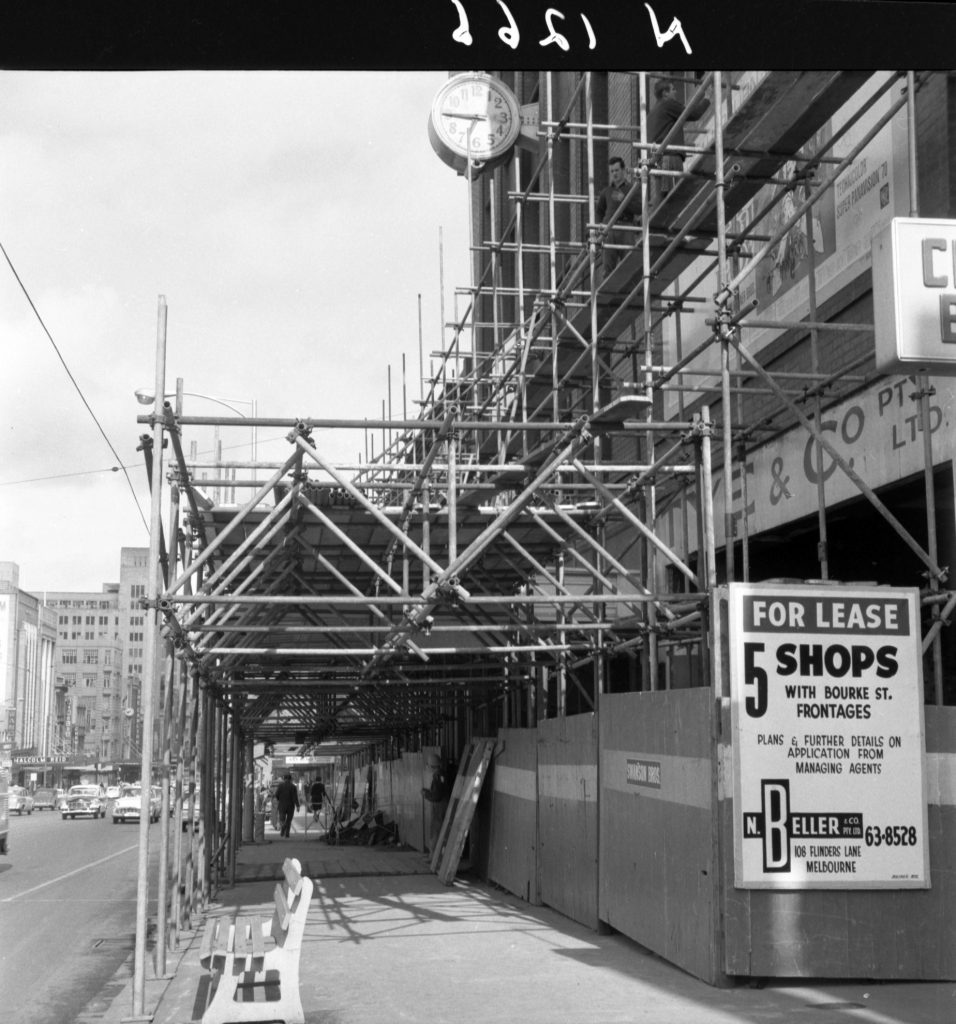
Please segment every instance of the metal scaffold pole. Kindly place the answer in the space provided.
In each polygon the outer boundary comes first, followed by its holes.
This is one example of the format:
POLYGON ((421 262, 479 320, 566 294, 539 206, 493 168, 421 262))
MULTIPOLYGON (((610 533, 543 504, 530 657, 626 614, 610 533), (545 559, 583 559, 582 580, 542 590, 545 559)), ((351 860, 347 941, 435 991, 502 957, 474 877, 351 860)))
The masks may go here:
POLYGON ((152 427, 152 477, 150 531, 144 641, 144 668, 141 697, 143 722, 141 757, 141 800, 140 815, 132 1010, 134 1019, 149 1019, 145 1014, 145 983, 148 895, 148 866, 153 737, 153 707, 159 633, 158 609, 160 544, 162 517, 161 499, 162 493, 163 410, 165 383, 167 307, 165 297, 159 299, 152 427))

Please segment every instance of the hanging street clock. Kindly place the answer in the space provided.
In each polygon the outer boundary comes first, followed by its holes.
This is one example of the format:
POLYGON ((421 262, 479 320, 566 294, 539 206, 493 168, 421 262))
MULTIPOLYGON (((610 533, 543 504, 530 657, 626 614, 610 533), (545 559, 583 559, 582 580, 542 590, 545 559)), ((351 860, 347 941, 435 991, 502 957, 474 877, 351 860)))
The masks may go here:
POLYGON ((461 174, 467 173, 470 156, 472 174, 487 169, 507 159, 518 138, 521 127, 521 113, 516 97, 503 82, 485 73, 467 72, 451 77, 439 90, 432 103, 428 124, 429 139, 439 157, 461 174))

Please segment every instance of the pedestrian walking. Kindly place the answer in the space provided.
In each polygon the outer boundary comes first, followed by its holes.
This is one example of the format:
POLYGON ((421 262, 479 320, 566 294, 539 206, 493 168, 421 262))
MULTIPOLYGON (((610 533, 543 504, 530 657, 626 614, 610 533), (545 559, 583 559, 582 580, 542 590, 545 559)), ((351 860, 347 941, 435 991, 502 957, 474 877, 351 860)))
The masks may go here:
POLYGON ((289 837, 293 818, 300 805, 297 787, 293 784, 291 774, 286 774, 276 790, 275 801, 278 807, 278 815, 280 827, 280 836, 289 837))

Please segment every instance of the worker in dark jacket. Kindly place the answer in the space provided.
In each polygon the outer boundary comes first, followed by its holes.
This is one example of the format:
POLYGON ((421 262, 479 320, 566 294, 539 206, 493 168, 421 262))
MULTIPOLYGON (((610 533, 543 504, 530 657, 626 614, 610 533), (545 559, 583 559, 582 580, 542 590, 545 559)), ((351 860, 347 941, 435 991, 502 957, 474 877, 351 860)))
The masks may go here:
POLYGON ((278 808, 281 836, 289 837, 294 814, 300 806, 298 792, 292 781, 292 774, 286 774, 283 780, 276 789, 275 798, 278 808))
MULTIPOLYGON (((654 85, 655 104, 648 114, 647 135, 649 143, 661 144, 686 109, 677 97, 677 88, 674 82, 659 78, 654 85)), ((683 126, 669 142, 668 149, 661 161, 661 169, 669 171, 682 171, 685 155, 681 150, 671 151, 670 146, 685 146, 683 126)), ((667 175, 652 175, 651 183, 650 206, 655 206, 674 186, 676 179, 667 175)), ((688 110, 688 119, 697 120, 705 114, 711 104, 708 98, 702 98, 688 110)))
POLYGON ((617 225, 638 225, 641 218, 640 193, 637 189, 628 200, 627 196, 632 187, 632 182, 627 175, 624 160, 616 155, 609 160, 609 183, 598 195, 595 209, 597 220, 603 225, 623 206, 613 226, 606 232, 602 257, 603 270, 605 279, 626 254, 626 250, 613 246, 632 246, 637 238, 633 233, 619 229, 617 225))
POLYGON ((431 751, 426 758, 426 764, 432 773, 429 786, 421 789, 422 796, 429 802, 430 808, 429 837, 427 852, 434 853, 447 808, 451 787, 448 776, 437 753, 431 751))

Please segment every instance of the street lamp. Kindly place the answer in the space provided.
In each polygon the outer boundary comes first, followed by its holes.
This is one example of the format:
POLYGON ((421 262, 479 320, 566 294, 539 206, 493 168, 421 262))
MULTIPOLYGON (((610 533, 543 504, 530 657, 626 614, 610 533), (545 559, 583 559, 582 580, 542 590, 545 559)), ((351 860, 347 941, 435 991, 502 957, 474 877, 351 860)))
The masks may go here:
MULTIPOLYGON (((231 403, 235 402, 250 406, 252 418, 256 417, 256 401, 233 398, 226 399, 206 394, 179 390, 165 393, 163 398, 173 398, 179 396, 186 396, 204 399, 223 406, 243 419, 249 419, 248 415, 235 407, 231 403)), ((152 405, 155 400, 155 390, 148 388, 137 388, 134 393, 138 402, 143 405, 152 405)), ((254 423, 251 427, 252 435, 251 451, 253 464, 257 461, 257 431, 254 423)), ((216 458, 217 464, 221 462, 221 444, 218 424, 215 428, 216 458)))

